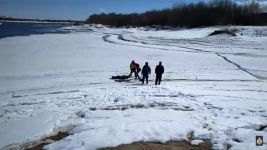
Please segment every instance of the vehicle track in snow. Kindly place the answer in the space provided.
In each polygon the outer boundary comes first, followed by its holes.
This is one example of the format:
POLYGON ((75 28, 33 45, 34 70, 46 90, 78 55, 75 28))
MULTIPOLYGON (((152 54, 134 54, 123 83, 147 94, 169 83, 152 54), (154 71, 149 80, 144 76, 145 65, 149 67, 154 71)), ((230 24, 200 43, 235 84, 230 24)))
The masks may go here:
POLYGON ((218 56, 222 58, 226 61, 234 65, 239 69, 249 74, 257 79, 259 79, 258 76, 255 75, 251 73, 244 68, 239 65, 238 64, 234 62, 229 60, 227 57, 223 56, 218 53, 216 53, 217 55, 218 56))
MULTIPOLYGON (((120 34, 118 38, 125 41, 139 43, 150 45, 167 46, 171 46, 184 48, 188 48, 194 50, 205 52, 209 52, 212 53, 216 51, 208 50, 203 50, 206 48, 218 48, 223 49, 230 52, 218 52, 221 54, 233 54, 238 55, 241 53, 237 51, 235 53, 233 49, 239 48, 237 49, 254 49, 260 52, 264 50, 261 46, 264 45, 261 41, 260 43, 251 42, 251 48, 249 47, 243 47, 244 43, 242 40, 233 38, 229 39, 225 38, 224 39, 216 38, 210 38, 206 37, 202 38, 182 39, 168 39, 157 37, 148 36, 147 38, 133 36, 133 33, 130 34, 130 39, 124 38, 124 35, 129 35, 129 33, 127 34, 120 34), (187 46, 181 46, 181 44, 188 44, 192 46, 198 47, 201 46, 205 46, 205 48, 194 48, 187 46), (233 44, 231 45, 225 45, 226 43, 229 44, 233 44), (236 47, 237 43, 239 43, 238 46, 237 45, 236 47), (260 47, 257 46, 261 45, 260 46, 260 47)), ((257 55, 253 54, 257 57, 262 57, 262 55, 257 55)), ((246 45, 248 41, 246 41, 246 45)))
MULTIPOLYGON (((130 44, 121 43, 114 41, 113 41, 109 39, 112 35, 106 35, 101 38, 106 42, 114 44, 122 45, 127 46, 131 46, 143 48, 153 49, 160 50, 168 51, 181 52, 187 52, 196 53, 200 53, 197 51, 190 51, 178 49, 176 50, 165 48, 153 47, 153 45, 146 46, 146 44, 143 45, 145 46, 130 44)), ((117 35, 116 34, 117 38, 118 39, 119 39, 117 35)), ((131 43, 132 42, 126 41, 127 42, 131 43)))
MULTIPOLYGON (((123 38, 123 36, 122 35, 118 35, 118 39, 121 40, 128 42, 141 43, 145 45, 149 45, 160 46, 170 46, 168 45, 154 44, 149 43, 149 44, 143 41, 137 42, 139 41, 130 40, 123 38)), ((202 52, 211 53, 210 51, 206 51, 202 49, 193 48, 180 46, 174 46, 178 48, 183 48, 196 51, 202 52)))
MULTIPOLYGON (((110 34, 103 36, 103 40, 110 43, 122 45, 139 47, 144 48, 156 49, 160 50, 175 51, 181 52, 200 53, 208 53, 215 54, 217 53, 222 54, 226 54, 239 56, 250 57, 257 57, 266 58, 267 56, 263 55, 252 54, 246 53, 234 52, 232 47, 230 46, 218 46, 217 45, 222 43, 219 43, 217 44, 216 43, 207 45, 203 44, 201 44, 193 39, 187 40, 189 39, 175 39, 178 41, 170 42, 171 39, 165 40, 155 40, 156 42, 160 42, 157 44, 153 43, 149 43, 145 41, 143 41, 151 38, 138 39, 134 36, 133 37, 131 32, 131 36, 131 37, 136 38, 136 40, 134 40, 128 39, 123 37, 124 34, 110 34), (193 44, 209 46, 209 48, 211 48, 215 46, 216 45, 216 48, 221 48, 228 49, 231 51, 229 52, 220 52, 210 51, 202 49, 189 47, 187 46, 183 46, 175 44, 176 45, 170 44, 165 44, 168 43, 175 43, 183 41, 181 40, 192 41, 186 44, 193 44), (132 43, 138 43, 143 45, 138 45, 122 43, 112 40, 108 39, 112 36, 117 36, 117 39, 125 42, 132 43), (168 48, 160 48, 155 46, 170 47, 168 46, 179 48, 177 50, 175 50, 168 48), (184 49, 188 49, 187 50, 183 50, 179 49, 180 48, 184 49)), ((208 41, 197 39, 203 42, 207 42, 208 41)), ((237 47, 239 48, 243 48, 244 47, 237 47)), ((254 47, 252 47, 255 49, 258 49, 254 47)), ((246 50, 247 48, 247 47, 245 48, 246 50)), ((126 33, 129 34, 130 34, 130 33, 126 33)), ((153 38, 152 41, 154 40, 153 38)))
MULTIPOLYGON (((220 55, 223 54, 227 54, 236 55, 236 53, 222 53, 208 51, 200 49, 193 48, 182 46, 176 46, 177 48, 181 48, 193 50, 200 53, 210 53, 215 54, 220 57, 224 59, 226 61, 234 65, 239 69, 243 71, 256 78, 257 79, 262 80, 266 79, 266 77, 262 77, 257 75, 255 75, 250 72, 236 63, 227 59, 227 57, 220 55)), ((120 40, 131 43, 142 43, 144 45, 159 45, 157 44, 147 44, 147 43, 143 41, 139 41, 131 40, 124 38, 122 34, 118 35, 116 35, 118 39, 119 40, 120 40)), ((111 36, 109 35, 107 35, 103 37, 103 40, 110 43, 116 44, 120 44, 121 43, 115 42, 114 41, 107 39, 111 36)), ((159 48, 152 48, 155 49, 165 50, 169 50, 171 49, 159 48)), ((149 48, 151 47, 139 46, 137 47, 149 48)), ((232 47, 226 47, 229 48, 232 52, 234 51, 230 48, 232 47)), ((184 51, 187 52, 193 52, 191 51, 184 51)), ((136 46, 134 45, 128 45, 131 46, 136 46)), ((122 44, 120 45, 124 45, 126 44, 122 44)), ((171 51, 175 51, 177 50, 173 50, 171 51)), ((133 37, 132 34, 131 37, 133 37)), ((161 44, 160 46, 162 46, 161 44)))

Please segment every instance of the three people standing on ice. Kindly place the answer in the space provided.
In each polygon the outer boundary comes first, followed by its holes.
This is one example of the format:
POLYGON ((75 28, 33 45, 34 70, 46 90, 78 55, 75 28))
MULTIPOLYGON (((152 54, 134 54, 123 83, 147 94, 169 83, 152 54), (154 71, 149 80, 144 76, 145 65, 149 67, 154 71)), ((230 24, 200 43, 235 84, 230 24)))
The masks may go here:
MULTIPOLYGON (((155 69, 156 76, 155 85, 160 85, 162 77, 162 75, 164 72, 164 67, 162 66, 162 62, 159 62, 159 64, 155 69)), ((135 79, 140 79, 139 74, 139 73, 141 70, 140 66, 138 65, 140 64, 135 63, 134 60, 133 60, 130 65, 130 68, 131 72, 129 76, 130 77, 132 77, 132 73, 136 74, 135 75, 135 79)), ((146 80, 146 84, 148 84, 149 73, 150 75, 151 73, 151 69, 148 64, 148 62, 146 62, 142 69, 142 72, 141 72, 143 76, 142 80, 142 84, 144 84, 144 80, 146 80)))

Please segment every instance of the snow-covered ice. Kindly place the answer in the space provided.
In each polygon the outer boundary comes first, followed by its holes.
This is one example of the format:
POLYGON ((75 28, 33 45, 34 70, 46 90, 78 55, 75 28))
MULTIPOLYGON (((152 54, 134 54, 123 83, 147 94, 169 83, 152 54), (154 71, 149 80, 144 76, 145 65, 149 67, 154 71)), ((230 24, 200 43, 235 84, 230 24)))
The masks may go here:
POLYGON ((97 27, 86 25, 75 27, 66 27, 59 30, 72 31, 68 34, 49 34, 20 37, 5 38, 0 40, 0 148, 21 147, 30 142, 37 141, 61 131, 68 131, 71 135, 59 141, 43 147, 47 149, 95 149, 131 143, 137 141, 149 141, 164 142, 172 140, 177 141, 187 140, 188 134, 192 134, 191 144, 196 145, 205 139, 212 139, 213 149, 220 149, 227 145, 232 150, 263 150, 267 149, 266 137, 267 113, 267 36, 255 34, 264 32, 267 27, 233 27, 240 29, 243 35, 234 37, 226 36, 207 37, 212 32, 223 27, 216 27, 185 30, 186 29, 158 31, 150 29, 116 29, 98 25, 97 27), (116 82, 109 79, 112 75, 129 74, 129 64, 133 59, 142 66, 147 60, 152 69, 148 85, 142 85, 139 81, 131 80, 116 82), (154 86, 154 68, 161 60, 165 68, 162 85, 154 86), (255 136, 264 136, 263 146, 255 147, 255 136))

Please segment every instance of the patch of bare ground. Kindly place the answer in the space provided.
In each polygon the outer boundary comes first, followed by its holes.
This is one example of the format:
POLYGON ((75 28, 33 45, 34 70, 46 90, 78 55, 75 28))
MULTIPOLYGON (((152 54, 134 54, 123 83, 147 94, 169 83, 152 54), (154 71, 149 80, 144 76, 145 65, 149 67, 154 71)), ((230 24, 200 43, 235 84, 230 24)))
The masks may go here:
POLYGON ((164 143, 145 142, 135 142, 131 144, 128 144, 120 145, 116 147, 112 147, 97 149, 100 150, 208 150, 212 147, 211 140, 202 140, 205 142, 198 144, 200 145, 190 145, 190 142, 185 141, 175 142, 172 141, 164 143))
POLYGON ((31 148, 27 148, 26 150, 42 150, 42 148, 46 145, 50 144, 54 142, 59 141, 64 138, 68 136, 68 135, 67 133, 63 133, 59 132, 61 133, 56 134, 58 135, 52 136, 42 140, 40 143, 41 144, 35 145, 35 146, 31 148), (51 142, 44 142, 46 141, 53 141, 51 142))

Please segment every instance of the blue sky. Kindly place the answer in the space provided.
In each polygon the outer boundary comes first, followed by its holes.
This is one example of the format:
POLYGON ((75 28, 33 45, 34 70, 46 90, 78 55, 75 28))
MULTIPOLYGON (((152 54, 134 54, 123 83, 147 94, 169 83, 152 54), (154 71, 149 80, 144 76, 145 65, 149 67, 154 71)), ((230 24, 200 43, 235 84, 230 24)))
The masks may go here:
MULTIPOLYGON (((120 13, 143 12, 147 10, 155 9, 159 9, 169 7, 173 4, 177 2, 196 2, 200 0, 0 0, 0 16, 6 16, 20 18, 28 18, 51 19, 64 19, 81 20, 85 20, 90 15, 103 12, 107 13, 112 12, 120 13)), ((240 1, 247 1, 245 0, 237 0, 240 1)))

